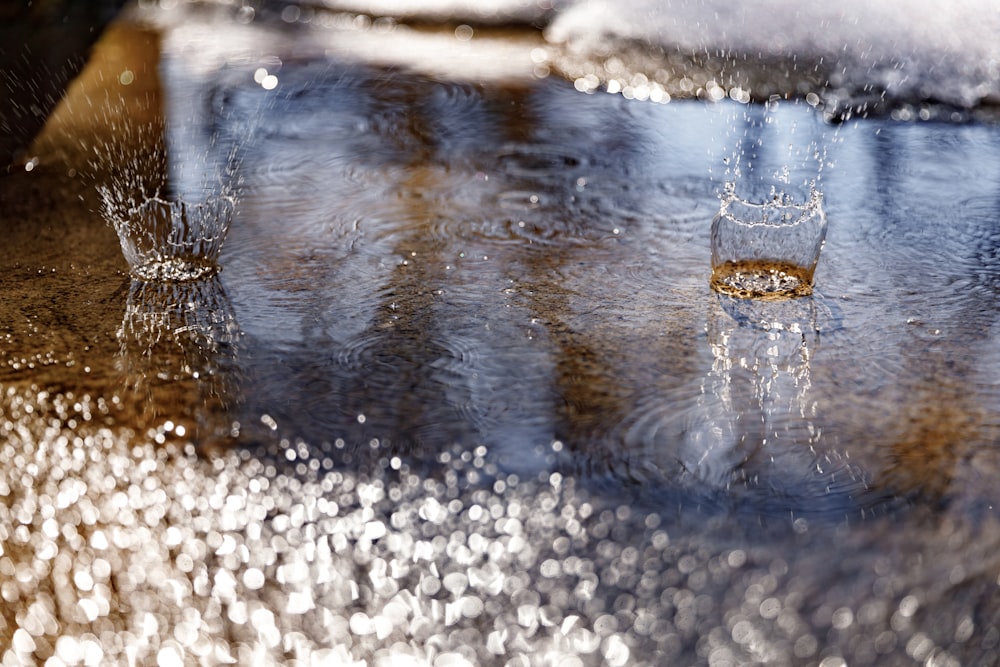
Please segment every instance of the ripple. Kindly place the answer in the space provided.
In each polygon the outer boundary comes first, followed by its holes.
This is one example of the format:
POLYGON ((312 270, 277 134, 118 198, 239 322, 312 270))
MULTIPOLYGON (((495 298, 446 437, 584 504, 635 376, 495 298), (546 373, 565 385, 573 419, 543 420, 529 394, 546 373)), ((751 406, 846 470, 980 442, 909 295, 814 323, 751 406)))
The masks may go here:
MULTIPOLYGON (((692 296, 677 298, 687 307, 672 312, 673 332, 689 322, 691 338, 669 340, 638 336, 635 331, 600 330, 615 342, 613 357, 631 348, 647 350, 634 360, 650 368, 633 368, 626 359, 596 361, 588 376, 586 366, 578 362, 568 369, 587 388, 574 394, 573 420, 591 425, 566 437, 574 456, 561 465, 601 484, 641 488, 643 494, 658 501, 770 516, 805 515, 835 518, 883 507, 892 494, 872 490, 879 470, 877 458, 858 455, 846 442, 825 433, 831 421, 825 394, 829 359, 824 358, 826 334, 843 332, 837 310, 817 297, 785 302, 757 302, 712 295, 712 306, 705 311, 691 307, 692 296), (687 366, 669 365, 657 358, 676 359, 682 354, 690 358, 687 366), (613 378, 630 377, 627 383, 613 378)), ((627 310, 631 322, 637 322, 635 306, 627 310)), ((618 311, 612 310, 603 314, 611 319, 618 311)), ((699 291, 708 296, 707 285, 699 291)))
POLYGON ((387 335, 379 331, 368 330, 352 338, 341 345, 336 353, 335 358, 338 365, 351 370, 368 372, 377 367, 383 366, 389 369, 400 366, 399 361, 404 359, 400 352, 390 352, 386 350, 386 344, 387 335))
POLYGON ((497 198, 497 203, 501 209, 519 211, 531 211, 539 209, 543 205, 542 198, 536 191, 527 191, 511 190, 501 193, 497 198))
POLYGON ((389 75, 376 69, 332 65, 322 62, 285 64, 281 71, 281 94, 266 95, 247 77, 231 81, 216 95, 225 99, 225 110, 217 110, 216 123, 224 127, 234 126, 230 133, 244 132, 245 117, 255 118, 249 137, 242 172, 251 185, 262 187, 275 183, 303 193, 328 187, 331 176, 359 185, 369 185, 384 180, 384 171, 408 163, 412 154, 420 152, 424 139, 415 135, 406 117, 408 95, 413 95, 417 84, 411 78, 389 75), (312 150, 318 145, 330 147, 324 151, 312 150))
POLYGON ((471 337, 454 334, 447 335, 434 337, 429 341, 429 345, 441 351, 441 355, 431 365, 438 374, 451 374, 457 376, 468 376, 471 370, 481 363, 483 356, 479 342, 471 337))
POLYGON ((476 364, 476 350, 470 342, 450 337, 412 335, 375 328, 362 332, 335 346, 332 363, 320 363, 303 349, 280 353, 280 372, 271 371, 272 363, 262 363, 258 379, 262 393, 282 397, 282 409, 271 411, 282 433, 315 442, 331 441, 338 437, 352 456, 366 458, 378 455, 378 443, 393 443, 393 450, 400 453, 436 452, 455 443, 472 441, 482 418, 468 398, 468 385, 476 364))
POLYGON ((430 159, 451 169, 461 170, 482 159, 483 148, 499 140, 497 135, 500 107, 487 100, 482 89, 471 85, 437 81, 419 81, 415 102, 411 105, 412 113, 419 115, 423 129, 421 133, 432 153, 430 159))
POLYGON ((591 245, 603 239, 611 238, 613 234, 609 231, 593 230, 583 230, 570 224, 560 224, 559 220, 548 219, 544 221, 533 219, 528 220, 507 218, 484 229, 484 236, 493 240, 525 246, 535 245, 564 247, 582 245, 591 245))
POLYGON ((660 489, 660 493, 686 499, 682 502, 765 516, 811 516, 836 518, 883 506, 888 496, 872 492, 872 476, 843 453, 831 448, 817 435, 814 424, 791 411, 769 409, 748 396, 706 393, 692 397, 690 391, 659 400, 653 399, 636 408, 615 431, 623 449, 607 462, 611 473, 660 489))
POLYGON ((497 158, 499 162, 501 172, 517 178, 547 180, 572 178, 573 174, 590 163, 584 153, 574 153, 561 146, 532 143, 527 144, 509 144, 500 148, 497 158))
POLYGON ((604 172, 593 172, 588 179, 573 179, 547 187, 506 189, 496 195, 495 206, 500 209, 499 222, 485 231, 492 239, 548 245, 594 245, 618 238, 641 238, 656 246, 667 246, 701 240, 706 215, 711 215, 695 201, 670 197, 659 187, 652 186, 645 192, 635 183, 604 172))

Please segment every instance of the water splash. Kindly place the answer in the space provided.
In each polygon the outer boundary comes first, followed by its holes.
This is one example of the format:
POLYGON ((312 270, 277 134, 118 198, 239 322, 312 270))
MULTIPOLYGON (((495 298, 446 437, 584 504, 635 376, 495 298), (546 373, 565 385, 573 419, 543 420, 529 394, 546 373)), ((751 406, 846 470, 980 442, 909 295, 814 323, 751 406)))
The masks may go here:
POLYGON ((762 105, 735 107, 729 116, 728 133, 732 148, 723 160, 725 180, 723 198, 737 190, 744 198, 758 201, 796 198, 801 201, 809 200, 814 191, 821 189, 825 170, 829 166, 828 147, 838 140, 840 127, 828 127, 808 105, 770 101, 762 105))
MULTIPOLYGON (((813 273, 825 242, 827 222, 820 185, 828 162, 827 146, 831 139, 828 130, 807 106, 771 101, 763 105, 737 108, 731 113, 730 131, 731 151, 722 160, 725 167, 718 211, 711 224, 712 272, 711 285, 716 291, 743 298, 784 298, 811 294, 813 273)), ((835 128, 832 135, 835 140, 839 129, 835 128)))
MULTIPOLYGON (((154 105, 152 122, 141 126, 129 121, 124 109, 113 106, 105 112, 120 132, 93 147, 92 172, 107 175, 97 184, 103 218, 115 229, 133 278, 148 281, 184 281, 204 278, 219 271, 219 256, 237 207, 243 157, 254 136, 259 115, 254 109, 234 108, 223 90, 203 98, 174 101, 161 113, 154 105), (203 140, 188 134, 208 133, 203 140), (245 114, 238 119, 232 117, 235 112, 245 114)), ((251 78, 245 68, 237 72, 228 71, 218 76, 251 78)), ((264 101, 257 98, 258 109, 264 101)))
POLYGON ((188 281, 215 274, 219 269, 217 261, 230 226, 236 206, 236 197, 230 194, 212 196, 201 202, 169 201, 154 195, 137 204, 124 201, 117 190, 102 186, 99 190, 102 200, 102 212, 118 234, 123 254, 135 278, 147 281, 188 281))
MULTIPOLYGON (((133 278, 149 281, 184 281, 204 278, 220 271, 218 259, 237 208, 242 157, 254 134, 256 113, 239 123, 227 118, 225 134, 214 130, 200 149, 189 149, 200 144, 175 135, 192 130, 177 129, 190 124, 202 129, 206 120, 185 115, 183 110, 168 109, 167 118, 157 118, 151 129, 138 130, 142 141, 131 144, 120 143, 118 138, 95 148, 95 160, 110 177, 97 186, 101 202, 101 213, 118 235, 122 250, 133 278)), ((223 98, 205 99, 213 119, 220 120, 233 112, 223 98)), ((138 132, 131 127, 125 138, 138 132)))
POLYGON ((771 200, 760 203, 750 202, 740 198, 728 183, 720 209, 713 221, 711 231, 712 259, 711 287, 718 292, 742 298, 775 299, 804 296, 812 293, 813 275, 826 239, 827 221, 822 204, 822 194, 812 185, 808 201, 799 204, 789 193, 773 191, 771 200))

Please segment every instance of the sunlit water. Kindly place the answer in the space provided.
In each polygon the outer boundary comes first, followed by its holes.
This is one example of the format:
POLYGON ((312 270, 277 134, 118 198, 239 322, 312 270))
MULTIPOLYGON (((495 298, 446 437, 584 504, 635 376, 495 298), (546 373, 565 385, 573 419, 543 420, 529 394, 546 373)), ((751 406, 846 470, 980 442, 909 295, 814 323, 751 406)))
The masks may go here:
MULTIPOLYGON (((159 73, 165 97, 163 136, 147 137, 113 113, 114 133, 80 168, 94 171, 63 181, 61 163, 17 178, 48 178, 85 203, 64 236, 12 223, 12 251, 4 263, 5 312, 0 489, 2 642, 8 662, 332 662, 336 664, 710 664, 893 664, 908 660, 987 665, 997 646, 997 440, 1000 436, 998 210, 1000 135, 992 124, 903 124, 885 118, 829 125, 809 103, 672 102, 665 104, 581 91, 573 81, 529 76, 476 83, 327 55, 326 44, 356 34, 248 22, 228 17, 211 25, 185 20, 164 31, 159 73), (710 226, 728 182, 754 189, 776 179, 786 184, 817 181, 830 225, 810 296, 771 302, 720 295, 711 290, 710 226), (131 280, 92 183, 135 193, 135 159, 180 198, 227 172, 240 199, 214 276, 184 282, 131 280), (234 144, 241 149, 237 174, 228 174, 234 144)), ((24 187, 22 220, 48 219, 33 207, 44 195, 24 187)))
MULTIPOLYGON (((957 270, 929 258, 933 235, 918 243, 892 228, 925 228, 893 211, 874 214, 880 198, 872 181, 867 197, 845 208, 843 197, 858 198, 854 179, 887 126, 841 127, 828 159, 839 167, 822 182, 830 206, 831 238, 816 274, 815 313, 793 324, 821 332, 815 341, 802 341, 808 385, 791 381, 802 408, 759 401, 737 369, 718 387, 706 386, 705 377, 717 372, 708 322, 719 319, 719 336, 739 344, 728 356, 766 363, 768 332, 745 337, 741 323, 709 291, 708 227, 722 184, 708 175, 726 149, 724 132, 743 107, 633 105, 612 96, 582 96, 554 81, 517 94, 515 118, 504 112, 511 98, 463 86, 325 63, 283 68, 282 89, 272 94, 244 170, 244 211, 224 258, 231 299, 254 352, 245 361, 257 411, 267 411, 286 438, 316 442, 338 437, 363 452, 372 440, 385 441, 419 459, 453 442, 484 443, 504 470, 530 475, 557 470, 622 484, 643 480, 641 495, 684 498, 690 485, 733 507, 777 506, 780 512, 825 513, 827 498, 804 489, 828 489, 838 513, 892 490, 893 442, 910 428, 895 417, 900 408, 919 410, 920 392, 934 393, 922 365, 906 361, 926 323, 912 312, 945 289, 934 282, 957 270), (922 271, 885 273, 889 266, 931 265, 922 271), (700 137, 694 149, 674 137, 700 137), (553 441, 565 446, 560 456, 548 452, 553 441), (866 393, 884 384, 878 401, 866 393), (805 440, 786 433, 821 433, 805 440)), ((775 113, 808 140, 832 132, 810 110, 789 105, 775 113)), ((967 337, 954 331, 936 341, 943 359, 970 354, 967 337)), ((972 297, 970 285, 934 305, 937 321, 972 297)), ((951 225, 949 235, 974 235, 988 220, 969 218, 951 225)), ((232 92, 234 104, 256 105, 263 92, 250 86, 232 92)), ((987 410, 994 395, 989 392, 970 399, 987 410)), ((753 317, 780 319, 763 307, 753 317)), ((960 136, 976 128, 947 128, 960 136)))

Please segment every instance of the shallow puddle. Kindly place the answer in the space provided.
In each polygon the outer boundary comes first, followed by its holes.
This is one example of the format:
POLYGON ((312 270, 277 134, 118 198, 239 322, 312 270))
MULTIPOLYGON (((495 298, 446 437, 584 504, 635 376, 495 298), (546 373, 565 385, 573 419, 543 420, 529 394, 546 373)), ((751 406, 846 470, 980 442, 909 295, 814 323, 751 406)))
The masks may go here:
MULTIPOLYGON (((379 34, 337 27, 298 29, 224 19, 180 20, 151 12, 159 31, 122 20, 110 32, 37 143, 38 167, 4 177, 2 197, 11 250, 2 261, 3 315, 0 582, 3 658, 66 663, 356 660, 378 665, 405 656, 435 664, 662 664, 666 663, 882 664, 909 659, 973 665, 995 650, 1000 414, 1000 262, 1000 132, 995 125, 856 120, 830 126, 809 104, 679 101, 663 104, 579 91, 572 83, 525 69, 479 79, 387 64, 384 51, 342 45, 379 34), (753 190, 777 174, 787 182, 817 180, 830 226, 810 297, 752 302, 711 291, 709 229, 727 180, 753 190), (215 277, 179 283, 133 281, 99 205, 98 187, 185 199, 232 188, 239 200, 215 277)), ((504 44, 531 44, 538 37, 514 32, 504 44)))

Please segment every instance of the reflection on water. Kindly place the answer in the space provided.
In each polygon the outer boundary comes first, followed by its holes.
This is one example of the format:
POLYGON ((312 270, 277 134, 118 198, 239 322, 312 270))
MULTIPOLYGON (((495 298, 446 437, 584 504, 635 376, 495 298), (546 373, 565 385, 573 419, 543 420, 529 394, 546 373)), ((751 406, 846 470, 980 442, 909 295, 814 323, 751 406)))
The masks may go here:
POLYGON ((712 374, 720 381, 714 382, 727 396, 726 403, 732 405, 732 399, 729 395, 734 376, 746 375, 752 388, 752 395, 764 417, 774 412, 800 415, 804 420, 815 404, 809 400, 810 374, 809 368, 810 358, 817 352, 820 342, 816 302, 811 299, 764 302, 741 300, 721 296, 713 300, 716 306, 709 315, 708 334, 714 360, 712 374))
MULTIPOLYGON (((649 480, 644 495, 778 514, 848 515, 871 510, 895 493, 889 442, 909 436, 891 416, 927 379, 904 362, 906 321, 915 304, 905 278, 889 285, 872 285, 886 254, 864 238, 897 217, 874 220, 861 204, 848 215, 836 210, 853 186, 844 172, 826 172, 824 188, 839 221, 818 270, 822 290, 801 304, 742 304, 719 301, 708 287, 708 229, 722 185, 703 176, 727 155, 723 137, 742 107, 709 108, 682 104, 635 107, 613 97, 584 96, 548 81, 529 88, 482 89, 362 66, 315 61, 283 64, 278 87, 264 92, 249 73, 203 84, 221 86, 234 117, 261 114, 242 164, 241 212, 224 255, 227 284, 248 339, 247 367, 254 389, 239 420, 248 429, 266 414, 278 437, 377 458, 386 450, 420 461, 455 442, 486 446, 500 470, 534 476, 556 469, 592 474, 595 484, 623 488, 649 480), (820 354, 815 346, 820 329, 829 332, 820 354), (687 143, 701 132, 700 151, 687 143)), ((826 142, 829 130, 807 109, 786 105, 769 110, 804 147, 826 142)), ((791 182, 815 180, 817 168, 811 151, 800 167, 784 175, 791 182)), ((756 160, 762 173, 772 174, 773 155, 756 160)), ((863 128, 839 133, 863 142, 863 128)))
POLYGON ((174 425, 167 429, 180 438, 188 437, 208 449, 230 439, 232 424, 228 416, 240 404, 242 388, 237 364, 241 332, 222 283, 214 276, 207 279, 182 282, 150 282, 133 280, 129 289, 125 312, 117 336, 120 347, 119 360, 126 400, 133 399, 139 406, 141 424, 156 429, 168 421, 174 425))
POLYGON ((813 394, 812 360, 821 348, 821 329, 835 325, 828 307, 810 298, 773 302, 762 302, 712 295, 706 315, 705 336, 695 339, 711 356, 689 352, 702 360, 702 372, 677 379, 677 370, 663 370, 664 376, 632 389, 635 403, 621 419, 621 424, 609 432, 609 442, 594 443, 583 456, 597 456, 597 449, 608 449, 604 457, 628 462, 627 466, 611 464, 654 488, 645 493, 701 505, 726 507, 738 513, 837 517, 874 509, 884 501, 869 492, 871 472, 852 462, 850 449, 824 436, 827 405, 813 394), (624 447, 619 452, 609 449, 617 436, 624 447))
POLYGON ((823 406, 811 394, 810 360, 820 350, 820 332, 816 302, 811 298, 773 302, 750 301, 720 296, 709 316, 708 335, 714 361, 702 389, 714 402, 705 407, 707 413, 737 424, 735 441, 717 452, 704 448, 697 466, 711 469, 713 460, 737 459, 725 470, 727 486, 737 474, 744 485, 755 487, 764 504, 783 504, 805 513, 846 513, 864 492, 867 481, 845 458, 846 453, 828 449, 822 441, 823 406))

